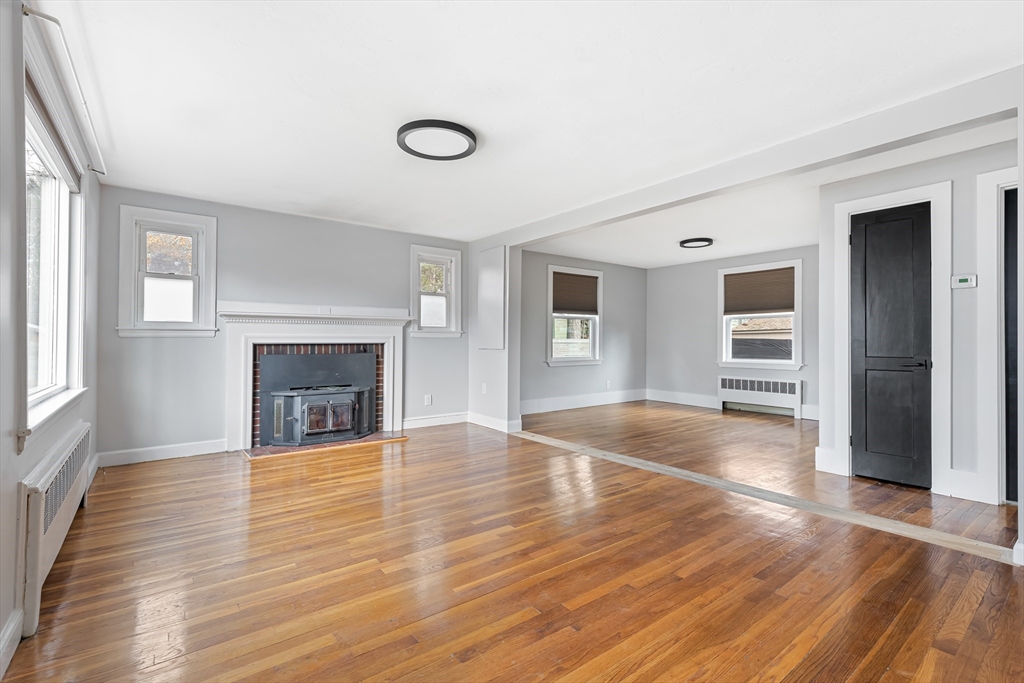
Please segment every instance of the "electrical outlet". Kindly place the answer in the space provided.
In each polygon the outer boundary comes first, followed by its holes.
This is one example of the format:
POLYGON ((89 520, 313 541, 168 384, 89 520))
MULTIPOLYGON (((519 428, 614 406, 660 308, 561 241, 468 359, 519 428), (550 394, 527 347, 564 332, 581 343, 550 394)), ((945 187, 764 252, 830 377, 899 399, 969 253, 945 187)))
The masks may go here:
POLYGON ((431 406, 432 404, 432 395, 430 394, 425 394, 424 399, 424 405, 427 406, 431 406))
POLYGON ((611 381, 609 380, 607 381, 606 382, 606 389, 611 389, 611 381))
POLYGON ((487 392, 487 387, 486 383, 482 383, 482 394, 486 394, 487 392))

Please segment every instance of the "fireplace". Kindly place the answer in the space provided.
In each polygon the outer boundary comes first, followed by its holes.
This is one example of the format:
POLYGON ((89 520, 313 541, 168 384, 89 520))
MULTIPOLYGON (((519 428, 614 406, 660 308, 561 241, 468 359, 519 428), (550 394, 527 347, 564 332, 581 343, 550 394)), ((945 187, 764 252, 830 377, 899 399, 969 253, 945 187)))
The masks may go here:
POLYGON ((410 318, 406 309, 368 308, 345 306, 303 305, 218 300, 218 315, 223 324, 227 349, 225 406, 226 422, 226 449, 232 451, 264 446, 270 447, 271 439, 261 443, 261 427, 264 420, 273 421, 263 411, 261 385, 261 361, 269 354, 312 354, 346 352, 373 352, 376 357, 376 378, 364 383, 348 379, 296 383, 274 389, 281 390, 293 387, 330 386, 345 384, 375 387, 377 433, 401 431, 403 422, 403 390, 404 328, 410 318))

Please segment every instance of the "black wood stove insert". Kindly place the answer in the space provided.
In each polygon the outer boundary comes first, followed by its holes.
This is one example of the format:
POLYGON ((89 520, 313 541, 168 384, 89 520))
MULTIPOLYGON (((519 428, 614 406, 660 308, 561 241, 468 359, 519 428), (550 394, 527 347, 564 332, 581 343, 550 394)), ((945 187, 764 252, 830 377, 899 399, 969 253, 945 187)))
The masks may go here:
POLYGON ((319 387, 302 387, 284 391, 270 392, 273 399, 273 445, 292 446, 312 444, 359 438, 374 432, 375 389, 371 387, 323 386, 319 387))

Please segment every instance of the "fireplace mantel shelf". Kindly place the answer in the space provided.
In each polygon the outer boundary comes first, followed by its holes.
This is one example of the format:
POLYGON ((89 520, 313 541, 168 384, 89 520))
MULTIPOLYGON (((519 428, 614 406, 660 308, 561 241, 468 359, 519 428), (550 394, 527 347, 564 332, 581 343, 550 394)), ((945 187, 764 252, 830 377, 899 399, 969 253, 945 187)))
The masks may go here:
POLYGON ((218 315, 227 323, 270 323, 289 324, 403 326, 411 320, 406 309, 341 306, 327 306, 229 301, 218 301, 218 315))

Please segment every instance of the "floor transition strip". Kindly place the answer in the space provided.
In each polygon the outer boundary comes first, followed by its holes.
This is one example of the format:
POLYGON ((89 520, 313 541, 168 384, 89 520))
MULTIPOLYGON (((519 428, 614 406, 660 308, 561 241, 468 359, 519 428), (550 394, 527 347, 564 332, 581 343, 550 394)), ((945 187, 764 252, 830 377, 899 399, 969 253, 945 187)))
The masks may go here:
POLYGON ((593 457, 727 491, 846 522, 906 537, 1008 564, 1013 564, 1012 549, 904 522, 837 507, 784 494, 683 469, 521 430, 511 435, 586 456, 593 457))

